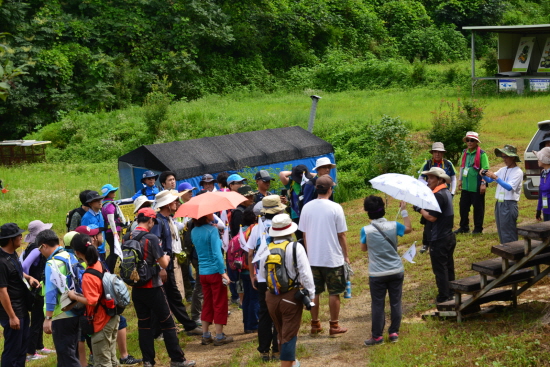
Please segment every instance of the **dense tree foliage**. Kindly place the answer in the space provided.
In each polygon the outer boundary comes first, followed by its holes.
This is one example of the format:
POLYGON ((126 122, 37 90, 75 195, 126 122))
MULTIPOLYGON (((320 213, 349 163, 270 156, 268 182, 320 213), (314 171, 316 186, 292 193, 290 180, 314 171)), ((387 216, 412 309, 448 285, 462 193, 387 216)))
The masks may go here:
POLYGON ((462 25, 479 25, 522 22, 547 21, 550 1, 527 2, 523 0, 391 0, 74 0, 0 0, 0 137, 5 138, 20 137, 61 118, 71 111, 95 112, 144 104, 151 107, 151 102, 199 98, 206 94, 230 92, 242 88, 268 92, 281 89, 316 88, 327 90, 339 90, 387 86, 413 60, 437 63, 457 60, 468 57, 466 39, 460 30, 462 25))

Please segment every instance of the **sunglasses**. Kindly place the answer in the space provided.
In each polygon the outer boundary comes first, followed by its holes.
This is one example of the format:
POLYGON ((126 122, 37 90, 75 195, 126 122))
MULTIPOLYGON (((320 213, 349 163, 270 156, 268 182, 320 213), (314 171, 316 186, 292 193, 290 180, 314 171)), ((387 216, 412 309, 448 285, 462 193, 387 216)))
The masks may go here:
POLYGON ((477 142, 477 140, 473 139, 465 139, 465 142, 468 142, 466 143, 471 142, 477 142))

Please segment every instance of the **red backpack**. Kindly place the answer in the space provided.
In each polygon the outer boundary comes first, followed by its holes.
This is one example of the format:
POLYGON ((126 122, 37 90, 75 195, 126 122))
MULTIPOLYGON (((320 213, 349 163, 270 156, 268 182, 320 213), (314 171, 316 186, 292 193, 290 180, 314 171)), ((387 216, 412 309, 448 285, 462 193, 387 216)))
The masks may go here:
MULTIPOLYGON (((239 236, 238 234, 229 241, 229 244, 227 250, 227 260, 229 265, 231 269, 240 271, 249 269, 248 258, 248 253, 242 249, 239 240, 239 236)), ((247 240, 250 235, 252 229, 255 225, 250 225, 244 233, 245 240, 247 240)))

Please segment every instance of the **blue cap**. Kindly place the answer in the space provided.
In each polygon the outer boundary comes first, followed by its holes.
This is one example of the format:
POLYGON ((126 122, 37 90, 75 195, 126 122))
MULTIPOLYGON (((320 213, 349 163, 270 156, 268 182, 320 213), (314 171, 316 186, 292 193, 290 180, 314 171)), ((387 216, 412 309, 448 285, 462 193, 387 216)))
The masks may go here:
POLYGON ((227 183, 228 185, 234 182, 246 181, 246 179, 242 177, 238 174, 231 174, 227 179, 227 183))
POLYGON ((142 176, 141 183, 144 183, 144 179, 149 178, 155 178, 156 181, 160 175, 154 173, 153 171, 149 170, 148 170, 144 172, 142 176))
POLYGON ((192 185, 187 182, 182 182, 184 183, 179 184, 178 188, 178 192, 181 192, 189 190, 195 190, 196 188, 192 186, 192 185))
POLYGON ((114 186, 110 184, 106 184, 101 188, 101 192, 102 196, 106 197, 109 193, 113 191, 116 191, 120 188, 114 186))

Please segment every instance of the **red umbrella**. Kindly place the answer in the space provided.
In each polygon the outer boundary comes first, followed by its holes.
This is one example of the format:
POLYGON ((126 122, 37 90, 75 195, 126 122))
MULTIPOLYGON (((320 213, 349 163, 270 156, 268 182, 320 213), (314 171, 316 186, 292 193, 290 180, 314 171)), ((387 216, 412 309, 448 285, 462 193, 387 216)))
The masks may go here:
POLYGON ((241 203, 248 199, 244 196, 235 192, 218 192, 208 192, 194 197, 190 200, 179 207, 174 216, 177 217, 189 217, 197 219, 206 215, 228 209, 234 209, 241 203))

